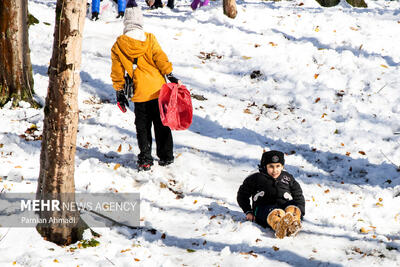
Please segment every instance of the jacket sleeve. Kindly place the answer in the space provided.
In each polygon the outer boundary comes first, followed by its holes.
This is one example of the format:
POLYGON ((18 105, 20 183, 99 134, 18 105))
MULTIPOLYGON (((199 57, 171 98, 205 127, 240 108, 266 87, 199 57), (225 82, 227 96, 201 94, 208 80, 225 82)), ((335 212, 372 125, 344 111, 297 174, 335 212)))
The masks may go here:
POLYGON ((122 63, 118 55, 119 48, 117 44, 115 43, 112 48, 111 51, 111 61, 112 59, 111 75, 110 75, 112 80, 114 89, 118 91, 123 89, 124 87, 125 82, 124 75, 125 71, 123 67, 122 63))
POLYGON ((291 185, 291 191, 294 203, 300 209, 302 213, 302 218, 305 214, 305 199, 301 188, 299 183, 294 179, 291 185))
POLYGON ((152 48, 153 54, 153 60, 158 68, 162 75, 166 75, 172 72, 173 68, 172 67, 172 63, 170 62, 169 61, 167 56, 161 48, 155 36, 153 34, 153 50, 152 48))
POLYGON ((253 188, 254 188, 252 176, 250 176, 245 179, 243 183, 239 188, 237 195, 237 201, 240 207, 242 208, 243 212, 247 214, 247 213, 252 212, 252 208, 250 204, 250 198, 253 194, 254 190, 253 188))

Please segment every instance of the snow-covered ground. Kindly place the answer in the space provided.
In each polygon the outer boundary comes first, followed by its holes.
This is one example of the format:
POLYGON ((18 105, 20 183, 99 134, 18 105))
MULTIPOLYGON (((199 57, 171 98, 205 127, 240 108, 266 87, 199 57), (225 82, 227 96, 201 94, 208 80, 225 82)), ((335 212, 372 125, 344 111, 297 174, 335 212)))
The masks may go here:
MULTIPOLYGON (((86 20, 83 41, 81 77, 82 82, 79 94, 80 122, 77 145, 75 182, 77 192, 140 192, 142 231, 120 227, 95 229, 101 234, 98 247, 71 249, 77 246, 60 247, 46 241, 32 228, 0 228, 0 266, 311 266, 400 266, 400 3, 396 1, 367 1, 368 9, 356 9, 344 3, 332 8, 321 8, 314 0, 273 2, 251 0, 237 1, 238 15, 233 21, 222 14, 221 0, 211 1, 210 5, 192 12, 189 0, 177 1, 177 9, 149 10, 143 3, 145 30, 154 34, 174 65, 174 72, 198 99, 193 98, 194 116, 190 130, 174 133, 175 163, 167 167, 154 166, 150 172, 136 172, 137 147, 133 108, 123 115, 116 106, 110 75, 110 48, 123 29, 122 20, 116 20, 116 6, 112 0, 105 0, 101 3, 104 8, 99 21, 86 20), (286 152, 286 169, 296 177, 303 189, 306 200, 306 213, 302 231, 294 238, 276 239, 271 231, 246 220, 236 202, 236 193, 243 179, 255 171, 263 150, 276 149, 286 152)), ((43 127, 43 110, 34 110, 23 104, 18 109, 11 109, 9 105, 0 110, 0 192, 35 192, 39 170, 40 141, 29 141, 40 134, 43 127), (32 134, 24 132, 33 125, 39 129, 32 134)), ((29 11, 41 21, 30 29, 30 44, 37 100, 44 104, 48 83, 47 70, 51 56, 55 13, 55 0, 29 0, 29 11)))

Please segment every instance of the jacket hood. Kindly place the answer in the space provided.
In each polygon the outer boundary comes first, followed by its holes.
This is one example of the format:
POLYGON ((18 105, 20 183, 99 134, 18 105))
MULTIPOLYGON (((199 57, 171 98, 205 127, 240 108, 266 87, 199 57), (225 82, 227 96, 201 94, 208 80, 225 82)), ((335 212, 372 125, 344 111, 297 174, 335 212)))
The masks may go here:
POLYGON ((137 58, 143 55, 147 50, 149 46, 149 42, 147 37, 145 42, 141 41, 132 38, 125 35, 120 35, 122 36, 119 36, 116 42, 116 44, 121 51, 126 57, 130 59, 137 58))

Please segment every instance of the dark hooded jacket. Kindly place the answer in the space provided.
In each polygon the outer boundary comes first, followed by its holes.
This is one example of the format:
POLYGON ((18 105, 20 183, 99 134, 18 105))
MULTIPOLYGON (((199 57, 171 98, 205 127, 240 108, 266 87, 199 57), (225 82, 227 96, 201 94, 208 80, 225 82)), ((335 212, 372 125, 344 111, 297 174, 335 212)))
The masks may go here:
POLYGON ((283 209, 290 205, 294 205, 301 209, 302 217, 305 215, 305 201, 302 190, 298 182, 294 179, 292 175, 285 171, 283 171, 277 179, 275 179, 267 174, 265 169, 260 168, 260 172, 253 174, 246 178, 240 187, 237 194, 237 201, 239 205, 246 214, 250 212, 254 213, 254 212, 257 207, 268 206, 276 206, 283 209), (251 206, 250 197, 252 201, 252 205, 251 206))

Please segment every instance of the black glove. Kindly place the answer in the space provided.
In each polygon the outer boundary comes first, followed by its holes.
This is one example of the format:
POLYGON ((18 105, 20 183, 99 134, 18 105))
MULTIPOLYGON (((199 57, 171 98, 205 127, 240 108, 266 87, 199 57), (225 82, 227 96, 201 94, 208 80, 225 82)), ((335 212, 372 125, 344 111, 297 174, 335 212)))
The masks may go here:
POLYGON ((171 83, 176 83, 176 84, 178 83, 178 79, 174 76, 172 72, 166 75, 166 76, 171 83))
POLYGON ((119 90, 121 91, 116 91, 117 104, 120 109, 124 114, 127 110, 125 106, 128 106, 129 108, 129 103, 124 94, 123 90, 119 90))

